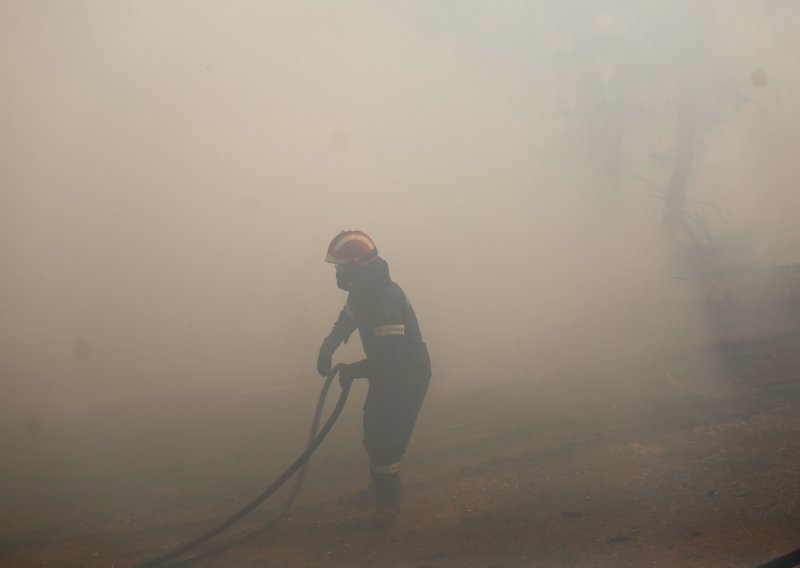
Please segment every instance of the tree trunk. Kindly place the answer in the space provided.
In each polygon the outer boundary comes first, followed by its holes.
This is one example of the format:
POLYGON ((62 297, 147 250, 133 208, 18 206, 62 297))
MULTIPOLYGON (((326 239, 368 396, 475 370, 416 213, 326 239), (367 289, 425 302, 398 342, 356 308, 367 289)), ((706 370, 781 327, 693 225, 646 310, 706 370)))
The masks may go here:
POLYGON ((682 222, 685 210, 686 190, 690 173, 693 165, 696 142, 696 122, 694 105, 686 100, 679 108, 678 114, 679 140, 678 154, 665 197, 665 206, 662 218, 662 226, 673 235, 682 222))

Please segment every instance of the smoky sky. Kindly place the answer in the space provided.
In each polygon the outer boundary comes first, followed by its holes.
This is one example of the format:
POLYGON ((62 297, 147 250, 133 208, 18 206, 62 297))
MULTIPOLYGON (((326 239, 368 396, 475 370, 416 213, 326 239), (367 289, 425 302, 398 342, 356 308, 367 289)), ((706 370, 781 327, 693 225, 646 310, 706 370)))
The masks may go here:
MULTIPOLYGON (((314 381, 315 351, 345 301, 323 256, 329 240, 341 229, 358 228, 370 233, 415 306, 432 353, 436 380, 450 388, 563 372, 614 376, 689 344, 707 345, 712 335, 697 305, 698 290, 673 264, 672 246, 659 227, 664 191, 675 161, 677 104, 689 100, 697 114, 699 137, 686 206, 705 216, 726 256, 736 262, 794 262, 800 259, 795 213, 800 205, 798 174, 800 9, 792 2, 594 2, 119 2, 3 2, 0 8, 0 184, 0 359, 5 401, 25 407, 189 388, 243 388, 314 381)), ((357 345, 350 344, 344 357, 360 357, 357 345)))

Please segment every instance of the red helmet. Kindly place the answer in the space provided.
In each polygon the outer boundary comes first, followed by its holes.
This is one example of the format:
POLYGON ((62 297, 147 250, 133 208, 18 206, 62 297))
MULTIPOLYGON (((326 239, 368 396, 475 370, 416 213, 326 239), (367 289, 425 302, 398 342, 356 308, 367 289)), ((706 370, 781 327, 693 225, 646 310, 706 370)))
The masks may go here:
POLYGON ((331 242, 329 246, 326 258, 326 262, 334 264, 350 264, 363 265, 367 264, 373 260, 378 256, 378 251, 373 241, 366 233, 356 230, 341 231, 331 242))

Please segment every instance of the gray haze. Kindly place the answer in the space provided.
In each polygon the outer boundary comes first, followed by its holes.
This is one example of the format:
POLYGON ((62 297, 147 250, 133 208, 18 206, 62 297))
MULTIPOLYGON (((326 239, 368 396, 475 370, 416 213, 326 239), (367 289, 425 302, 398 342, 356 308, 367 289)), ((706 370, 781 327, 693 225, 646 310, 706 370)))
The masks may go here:
MULTIPOLYGON (((774 1, 532 2, 37 2, 6 0, 0 4, 0 368, 3 405, 20 415, 80 403, 188 389, 252 389, 315 381, 316 350, 345 301, 324 258, 327 242, 342 228, 360 228, 371 235, 414 304, 433 357, 435 392, 518 380, 614 380, 713 342, 696 284, 673 263, 672 246, 659 226, 676 147, 675 101, 688 100, 698 115, 698 145, 686 206, 704 214, 729 259, 743 263, 800 262, 798 133, 800 129, 800 10, 797 3, 774 1)), ((361 357, 352 343, 342 357, 361 357)))

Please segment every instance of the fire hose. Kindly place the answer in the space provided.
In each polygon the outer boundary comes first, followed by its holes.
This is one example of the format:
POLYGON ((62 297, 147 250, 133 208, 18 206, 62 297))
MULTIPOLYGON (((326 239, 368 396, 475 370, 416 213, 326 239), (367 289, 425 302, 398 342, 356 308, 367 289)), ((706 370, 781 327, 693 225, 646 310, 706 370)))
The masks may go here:
MULTIPOLYGON (((287 513, 298 494, 308 468, 310 457, 329 433, 342 411, 349 395, 350 384, 344 385, 339 398, 329 417, 318 433, 317 430, 331 383, 340 370, 341 365, 336 365, 327 376, 319 396, 306 449, 273 483, 241 509, 217 526, 187 543, 171 551, 143 563, 137 564, 132 568, 150 568, 163 565, 174 566, 185 565, 197 560, 218 554, 262 534, 277 523, 287 513), (259 529, 221 545, 187 558, 178 559, 187 553, 207 543, 224 531, 230 528, 254 510, 280 488, 299 471, 293 488, 282 508, 268 523, 259 529)), ((791 568, 800 565, 800 549, 792 552, 761 565, 757 568, 791 568)))
POLYGON ((800 565, 800 548, 794 551, 766 563, 758 566, 758 568, 791 568, 800 565))
POLYGON ((328 419, 317 432, 328 391, 333 380, 341 368, 341 365, 336 365, 327 376, 320 393, 308 442, 305 451, 268 487, 238 511, 212 529, 175 549, 143 563, 137 564, 132 568, 150 568, 163 565, 179 565, 210 556, 231 548, 262 533, 265 529, 270 527, 286 514, 298 493, 306 472, 310 457, 323 441, 330 431, 344 408, 350 389, 350 384, 343 385, 339 398, 328 419), (178 560, 181 556, 205 544, 218 535, 233 526, 275 493, 300 470, 300 474, 293 489, 282 509, 265 527, 220 546, 192 557, 178 560))

